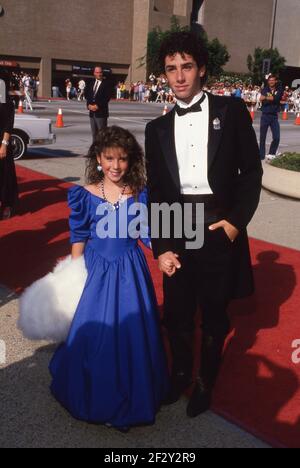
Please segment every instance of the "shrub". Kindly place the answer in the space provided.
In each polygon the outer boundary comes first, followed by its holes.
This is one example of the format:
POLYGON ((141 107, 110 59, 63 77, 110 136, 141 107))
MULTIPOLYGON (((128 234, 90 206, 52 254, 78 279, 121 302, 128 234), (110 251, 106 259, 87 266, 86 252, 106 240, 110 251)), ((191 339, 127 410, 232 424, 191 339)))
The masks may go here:
POLYGON ((300 172, 300 154, 298 153, 283 153, 282 155, 271 162, 271 165, 276 167, 279 168, 293 171, 300 172))

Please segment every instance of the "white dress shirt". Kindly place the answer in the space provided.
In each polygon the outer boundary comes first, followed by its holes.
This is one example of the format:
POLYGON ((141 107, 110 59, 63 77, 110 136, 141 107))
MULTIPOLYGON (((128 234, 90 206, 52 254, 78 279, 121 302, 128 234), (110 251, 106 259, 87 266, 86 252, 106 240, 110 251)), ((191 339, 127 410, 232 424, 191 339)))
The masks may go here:
MULTIPOLYGON (((183 116, 179 116, 176 112, 175 119, 175 141, 181 186, 181 193, 185 195, 204 195, 213 194, 208 181, 208 146, 209 124, 209 107, 208 96, 201 104, 202 112, 191 112, 183 116)), ((185 108, 191 107, 201 99, 203 92, 200 92, 189 105, 179 100, 176 102, 180 107, 185 108)))
POLYGON ((100 80, 96 80, 94 86, 93 90, 94 94, 94 96, 96 96, 99 89, 102 83, 102 81, 100 80))

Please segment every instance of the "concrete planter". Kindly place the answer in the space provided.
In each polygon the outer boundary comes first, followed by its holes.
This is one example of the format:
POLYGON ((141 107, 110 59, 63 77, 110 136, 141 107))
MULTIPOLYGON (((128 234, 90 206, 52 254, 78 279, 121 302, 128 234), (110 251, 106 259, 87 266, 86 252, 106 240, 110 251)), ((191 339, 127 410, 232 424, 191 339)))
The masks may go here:
POLYGON ((266 189, 272 192, 282 195, 294 198, 300 199, 300 172, 297 172, 278 168, 271 165, 265 162, 263 165, 264 169, 263 186, 266 189))

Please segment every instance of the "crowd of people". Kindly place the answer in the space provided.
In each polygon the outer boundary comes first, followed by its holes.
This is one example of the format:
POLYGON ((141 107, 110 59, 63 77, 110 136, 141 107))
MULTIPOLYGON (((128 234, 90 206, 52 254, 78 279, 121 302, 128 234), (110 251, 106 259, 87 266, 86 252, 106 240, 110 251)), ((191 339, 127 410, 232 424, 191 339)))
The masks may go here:
POLYGON ((66 97, 68 101, 72 99, 76 99, 79 101, 84 101, 85 99, 85 92, 87 84, 85 80, 82 78, 78 81, 77 86, 74 86, 71 80, 68 77, 65 82, 66 97))
POLYGON ((116 96, 118 100, 127 100, 144 103, 175 103, 175 96, 172 90, 169 85, 167 80, 164 75, 157 77, 156 78, 154 74, 150 74, 148 82, 139 81, 134 83, 132 81, 131 83, 119 82, 116 88, 116 96))
POLYGON ((34 75, 29 73, 25 71, 18 72, 12 72, 11 86, 13 90, 23 92, 27 91, 30 96, 31 100, 33 100, 37 98, 40 81, 39 76, 34 75))
MULTIPOLYGON (((231 85, 227 83, 218 82, 207 88, 207 92, 208 91, 215 95, 228 96, 233 96, 241 98, 245 101, 248 107, 252 107, 256 110, 261 109, 262 103, 261 105, 262 87, 245 84, 241 82, 231 85)), ((295 91, 287 85, 284 89, 283 95, 281 101, 281 109, 283 112, 286 108, 287 111, 300 112, 300 86, 295 91)))
MULTIPOLYGON (((126 100, 145 103, 166 103, 175 104, 176 100, 175 96, 169 85, 167 80, 164 75, 156 77, 152 72, 147 82, 140 81, 132 83, 119 82, 116 88, 116 96, 118 100, 126 100)), ((262 87, 244 83, 241 81, 234 84, 217 81, 210 85, 206 85, 204 89, 214 95, 225 96, 234 96, 243 99, 249 108, 256 110, 261 109, 261 97, 262 87)), ((295 90, 286 85, 281 103, 281 111, 285 110, 296 113, 300 112, 300 86, 295 90)))
MULTIPOLYGON (((175 104, 176 100, 175 96, 165 76, 161 75, 156 77, 152 72, 146 81, 129 82, 119 81, 115 90, 115 96, 117 100, 129 100, 134 102, 175 104)), ((213 83, 205 86, 205 90, 215 95, 228 96, 233 96, 241 98, 245 101, 248 107, 257 110, 261 109, 261 86, 253 85, 240 81, 233 84, 228 82, 216 81, 213 83)), ((34 75, 24 71, 12 73, 12 88, 16 96, 24 95, 29 107, 33 100, 37 99, 40 82, 39 76, 34 75)), ((70 77, 65 80, 65 88, 64 92, 59 91, 58 95, 52 97, 65 97, 70 100, 86 101, 85 94, 87 86, 87 79, 81 78, 74 83, 70 77)), ((300 86, 295 90, 286 85, 281 102, 281 110, 296 113, 300 112, 300 86)))
POLYGON ((19 71, 10 73, 10 84, 9 82, 10 90, 10 94, 16 108, 18 107, 20 99, 23 99, 27 110, 28 109, 33 110, 32 102, 38 98, 38 91, 40 83, 39 76, 31 74, 25 71, 19 71))

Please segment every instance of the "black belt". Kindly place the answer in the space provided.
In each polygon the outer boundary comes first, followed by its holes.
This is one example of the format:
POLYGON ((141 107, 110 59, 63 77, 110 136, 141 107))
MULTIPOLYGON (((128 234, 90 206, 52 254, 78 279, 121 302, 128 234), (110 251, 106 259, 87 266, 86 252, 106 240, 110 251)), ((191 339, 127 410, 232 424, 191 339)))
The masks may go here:
POLYGON ((204 223, 207 224, 215 223, 219 221, 224 218, 224 213, 223 213, 215 196, 213 195, 182 195, 182 203, 192 204, 192 224, 196 225, 199 221, 196 217, 196 204, 204 204, 204 223))

